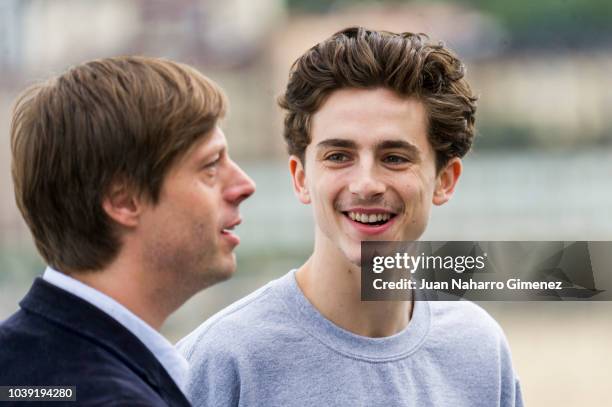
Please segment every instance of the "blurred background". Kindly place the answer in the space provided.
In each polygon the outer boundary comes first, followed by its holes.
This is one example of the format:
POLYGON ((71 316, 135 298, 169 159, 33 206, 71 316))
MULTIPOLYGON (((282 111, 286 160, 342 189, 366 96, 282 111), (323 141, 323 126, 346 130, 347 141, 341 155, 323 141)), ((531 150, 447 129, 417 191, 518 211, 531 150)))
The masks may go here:
MULTIPOLYGON (((14 312, 34 277, 45 269, 14 203, 10 173, 9 128, 11 102, 24 87, 88 59, 124 54, 137 54, 166 57, 194 65, 227 89, 232 111, 223 125, 235 160, 256 180, 258 193, 242 205, 244 222, 239 228, 238 271, 234 278, 195 296, 165 324, 163 333, 174 343, 218 310, 267 282, 302 264, 311 251, 313 230, 310 208, 301 206, 292 194, 281 130, 282 113, 275 102, 285 85, 290 64, 308 48, 346 26, 363 25, 369 28, 427 33, 434 41, 443 40, 467 63, 469 80, 480 97, 477 120, 478 134, 474 149, 465 160, 465 171, 452 202, 434 210, 425 240, 612 240, 612 3, 608 0, 473 0, 455 1, 205 0, 1 0, 0 13, 0 321, 14 312)), ((481 303, 496 318, 507 333, 527 406, 608 406, 612 345, 612 302, 506 303, 481 303)))

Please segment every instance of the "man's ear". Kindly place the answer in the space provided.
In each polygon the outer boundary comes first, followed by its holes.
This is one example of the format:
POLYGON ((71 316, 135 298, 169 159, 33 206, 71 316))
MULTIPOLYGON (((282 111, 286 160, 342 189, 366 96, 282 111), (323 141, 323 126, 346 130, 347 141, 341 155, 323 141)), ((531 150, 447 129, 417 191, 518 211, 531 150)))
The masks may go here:
POLYGON ((289 167, 292 179, 293 186, 295 194, 302 203, 306 204, 310 204, 311 200, 306 179, 305 171, 304 166, 301 159, 294 155, 291 155, 289 159, 289 167))
POLYGON ((439 172, 436 179, 436 185, 433 196, 432 202, 436 205, 441 205, 447 202, 453 195, 455 187, 462 172, 462 165, 461 160, 457 157, 450 160, 439 172))
POLYGON ((126 182, 113 182, 107 191, 102 201, 102 206, 107 215, 114 221, 121 226, 128 228, 132 228, 137 226, 143 209, 144 201, 142 195, 136 192, 134 187, 130 187, 126 182))

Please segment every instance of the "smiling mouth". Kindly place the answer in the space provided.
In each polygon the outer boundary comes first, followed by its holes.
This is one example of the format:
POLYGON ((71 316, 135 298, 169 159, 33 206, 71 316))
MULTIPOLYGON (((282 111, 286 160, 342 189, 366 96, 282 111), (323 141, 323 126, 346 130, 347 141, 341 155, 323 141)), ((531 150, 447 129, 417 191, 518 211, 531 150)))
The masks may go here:
POLYGON ((383 225, 387 223, 397 215, 392 213, 387 212, 371 213, 365 213, 350 211, 346 211, 341 213, 353 221, 369 226, 379 226, 383 225))

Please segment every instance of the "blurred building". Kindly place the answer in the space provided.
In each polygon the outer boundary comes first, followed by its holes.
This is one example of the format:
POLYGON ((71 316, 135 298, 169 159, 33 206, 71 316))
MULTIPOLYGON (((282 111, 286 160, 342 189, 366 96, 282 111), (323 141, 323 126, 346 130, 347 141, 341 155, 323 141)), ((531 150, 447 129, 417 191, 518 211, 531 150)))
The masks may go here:
POLYGON ((7 0, 0 3, 0 69, 4 72, 16 68, 22 64, 20 47, 21 41, 22 26, 20 18, 23 4, 16 0, 7 0))
POLYGON ((269 152, 269 143, 261 141, 260 134, 271 137, 271 120, 273 103, 261 103, 271 101, 274 97, 267 84, 271 83, 266 55, 270 35, 285 17, 283 0, 227 0, 222 2, 201 0, 179 0, 170 2, 158 0, 5 0, 0 3, 0 121, 0 187, 10 199, 0 200, 0 244, 29 236, 13 202, 10 175, 10 156, 8 135, 10 108, 16 95, 29 84, 62 71, 68 67, 86 60, 117 55, 134 54, 170 58, 193 65, 218 82, 227 90, 231 103, 230 113, 226 123, 226 132, 236 155, 261 157, 269 152))
POLYGON ((254 2, 246 0, 229 0, 221 2, 208 0, 179 0, 170 2, 161 0, 4 0, 0 5, 1 36, 0 49, 0 67, 25 74, 37 73, 48 74, 51 69, 64 69, 67 65, 88 59, 120 54, 135 53, 172 58, 203 66, 219 66, 224 68, 245 64, 257 57, 272 26, 283 18, 284 9, 282 0, 265 0, 254 2))
MULTIPOLYGON (((0 243, 27 240, 28 234, 13 203, 9 164, 8 125, 10 106, 17 93, 34 80, 45 78, 83 60, 119 54, 139 54, 166 57, 194 65, 219 83, 227 92, 231 103, 229 115, 223 124, 234 158, 250 166, 267 181, 276 175, 277 167, 263 167, 287 159, 282 138, 282 114, 275 101, 283 90, 293 61, 307 49, 340 29, 356 25, 398 32, 406 31, 427 33, 433 41, 442 40, 459 54, 468 66, 467 75, 480 98, 477 120, 476 154, 481 155, 493 150, 505 152, 528 148, 546 150, 596 148, 612 141, 612 78, 612 51, 598 46, 587 48, 537 48, 526 42, 522 48, 511 40, 513 34, 495 17, 476 8, 455 4, 348 2, 325 13, 310 13, 289 11, 284 0, 228 0, 224 1, 180 0, 171 2, 159 0, 5 0, 0 3, 0 136, 0 187, 9 198, 0 201, 0 243)), ((252 200, 259 226, 265 228, 271 219, 301 219, 306 226, 310 220, 294 213, 293 196, 280 194, 276 184, 260 183, 260 190, 278 198, 278 202, 252 200)), ((598 208, 579 200, 562 210, 568 199, 558 204, 550 201, 556 194, 536 193, 537 185, 532 188, 532 217, 542 219, 538 208, 553 207, 586 220, 576 222, 591 225, 598 224, 598 208)), ((513 201, 509 206, 495 198, 500 192, 481 202, 490 217, 513 217, 515 212, 530 213, 521 202, 513 201)), ((475 211, 466 192, 466 200, 453 203, 464 216, 483 216, 483 210, 475 211)), ((286 241, 292 227, 276 222, 277 240, 286 241)), ((510 188, 526 187, 519 175, 510 188)), ((608 232, 600 225, 598 236, 608 232)), ((545 173, 555 177, 551 166, 545 173)), ((488 227, 484 221, 481 231, 488 227)))
MULTIPOLYGON (((324 14, 293 16, 273 46, 273 64, 275 75, 275 88, 281 89, 286 82, 288 66, 304 51, 342 28, 357 25, 396 32, 424 32, 434 41, 442 41, 458 53, 467 66, 468 77, 480 98, 477 125, 480 130, 479 146, 490 148, 500 147, 577 148, 604 143, 612 144, 612 88, 612 51, 608 48, 597 47, 583 48, 535 48, 529 43, 510 46, 512 34, 492 16, 470 7, 441 3, 434 4, 393 2, 385 4, 364 4, 324 14)), ((274 123, 280 124, 278 116, 274 123)))

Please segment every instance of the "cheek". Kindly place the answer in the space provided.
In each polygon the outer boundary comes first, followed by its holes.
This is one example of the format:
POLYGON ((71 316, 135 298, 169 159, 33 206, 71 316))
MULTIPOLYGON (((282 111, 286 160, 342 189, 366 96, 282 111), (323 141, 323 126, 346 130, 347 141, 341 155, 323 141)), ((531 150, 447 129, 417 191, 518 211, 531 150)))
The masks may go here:
POLYGON ((425 203, 430 202, 433 196, 436 180, 434 171, 428 171, 418 170, 414 172, 415 187, 418 191, 420 201, 425 203))
POLYGON ((316 180, 316 183, 312 183, 308 184, 308 191, 313 204, 325 207, 332 204, 342 189, 343 181, 341 177, 326 173, 326 172, 314 173, 310 178, 310 180, 316 180))
POLYGON ((205 214, 207 213, 211 215, 216 214, 221 210, 222 201, 221 192, 215 188, 201 183, 197 183, 193 187, 189 192, 184 201, 187 209, 201 214, 205 214))
POLYGON ((405 180, 399 188, 401 196, 400 198, 403 202, 405 206, 409 221, 412 223, 420 222, 423 217, 427 218, 433 195, 433 184, 434 180, 417 170, 413 170, 407 174, 405 180))
POLYGON ((314 213, 315 219, 319 219, 323 216, 327 216, 327 214, 332 212, 334 203, 333 197, 325 184, 320 183, 313 188, 309 190, 310 201, 314 213))

